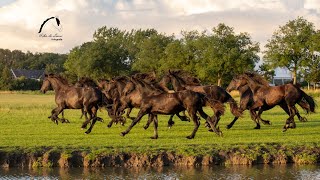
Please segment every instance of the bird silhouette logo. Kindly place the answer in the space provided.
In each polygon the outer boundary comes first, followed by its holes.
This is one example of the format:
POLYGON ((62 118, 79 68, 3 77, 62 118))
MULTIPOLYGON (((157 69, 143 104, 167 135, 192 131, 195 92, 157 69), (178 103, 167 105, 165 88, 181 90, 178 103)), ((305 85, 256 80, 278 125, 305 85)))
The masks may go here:
POLYGON ((52 19, 55 19, 57 26, 54 25, 55 28, 59 31, 61 31, 62 27, 61 28, 61 23, 58 17, 49 17, 51 18, 47 18, 41 25, 38 33, 41 33, 46 23, 52 19))

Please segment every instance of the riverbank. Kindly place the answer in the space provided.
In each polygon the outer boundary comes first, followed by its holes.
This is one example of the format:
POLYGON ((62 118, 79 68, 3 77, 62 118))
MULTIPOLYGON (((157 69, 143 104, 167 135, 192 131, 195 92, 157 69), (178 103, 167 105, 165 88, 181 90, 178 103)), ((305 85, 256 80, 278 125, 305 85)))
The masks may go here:
MULTIPOLYGON (((148 166, 152 167, 173 166, 199 166, 222 165, 243 165, 266 164, 315 164, 320 163, 320 146, 313 144, 301 146, 286 146, 278 144, 270 144, 268 145, 254 145, 227 147, 222 149, 212 148, 211 153, 205 154, 199 154, 193 155, 186 153, 181 153, 163 150, 155 152, 127 152, 117 149, 113 149, 113 153, 106 149, 85 149, 79 150, 64 148, 41 147, 34 149, 8 148, 0 148, 0 166, 4 168, 17 167, 37 168, 38 167, 61 167, 65 168, 72 167, 143 167, 148 166)), ((190 149, 190 153, 200 151, 195 149, 190 149)))

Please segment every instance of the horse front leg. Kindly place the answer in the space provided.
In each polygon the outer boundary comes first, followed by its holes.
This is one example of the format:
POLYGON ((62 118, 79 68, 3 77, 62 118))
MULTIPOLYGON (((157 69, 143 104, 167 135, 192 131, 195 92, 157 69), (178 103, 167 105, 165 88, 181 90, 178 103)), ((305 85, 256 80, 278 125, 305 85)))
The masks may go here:
POLYGON ((269 120, 265 120, 261 118, 261 116, 264 110, 261 108, 259 108, 257 117, 258 117, 259 120, 261 120, 263 124, 271 125, 270 121, 269 120))
POLYGON ((193 119, 194 124, 194 128, 191 134, 192 135, 190 135, 185 138, 192 139, 194 138, 197 131, 200 125, 200 123, 196 114, 196 111, 192 110, 189 110, 188 112, 191 117, 192 121, 193 119))
POLYGON ((133 120, 131 124, 125 131, 121 132, 121 134, 119 135, 124 136, 129 133, 132 128, 136 125, 147 112, 147 110, 145 109, 140 109, 140 110, 135 120, 133 120))
POLYGON ((294 121, 294 117, 296 114, 296 108, 294 106, 290 106, 288 105, 289 112, 290 114, 288 119, 287 119, 285 124, 283 128, 283 132, 287 131, 288 128, 295 128, 296 126, 296 125, 294 121))
POLYGON ((153 120, 153 115, 149 114, 148 115, 148 120, 145 126, 144 127, 145 130, 148 129, 148 128, 152 122, 153 120))
POLYGON ((58 120, 62 122, 63 122, 58 116, 62 111, 63 113, 63 109, 65 109, 61 106, 56 107, 58 108, 53 109, 51 113, 53 115, 50 116, 52 121, 56 123, 58 126, 58 120))
POLYGON ((256 127, 253 129, 260 129, 261 127, 257 117, 256 111, 254 109, 250 109, 250 114, 251 118, 254 122, 255 124, 256 122, 256 127))
POLYGON ((229 123, 226 127, 228 129, 232 128, 232 127, 239 117, 234 117, 233 121, 229 123))
POLYGON ((128 119, 134 120, 135 118, 136 117, 131 117, 130 114, 133 108, 129 107, 128 109, 127 107, 126 118, 130 118, 128 119))

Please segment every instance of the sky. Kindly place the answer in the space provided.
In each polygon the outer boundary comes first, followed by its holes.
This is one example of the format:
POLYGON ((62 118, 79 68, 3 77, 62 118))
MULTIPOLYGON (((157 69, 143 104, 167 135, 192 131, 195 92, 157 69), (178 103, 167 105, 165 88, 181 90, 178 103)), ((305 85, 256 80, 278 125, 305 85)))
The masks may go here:
POLYGON ((39 1, 29 0, 0 0, 0 48, 36 52, 44 52, 67 53, 74 47, 91 40, 94 31, 103 26, 114 27, 127 30, 153 28, 168 35, 175 34, 178 38, 182 29, 187 31, 196 30, 200 31, 207 30, 209 31, 220 23, 224 23, 229 26, 234 28, 236 33, 243 32, 248 32, 254 41, 259 42, 262 49, 275 30, 284 25, 289 21, 301 16, 314 23, 316 29, 320 29, 320 0, 87 0, 43 0, 39 1), (53 40, 49 37, 40 37, 38 32, 42 23, 49 17, 56 17, 61 21, 59 27, 53 19, 45 24, 42 34, 55 34, 60 35, 62 40, 53 40))

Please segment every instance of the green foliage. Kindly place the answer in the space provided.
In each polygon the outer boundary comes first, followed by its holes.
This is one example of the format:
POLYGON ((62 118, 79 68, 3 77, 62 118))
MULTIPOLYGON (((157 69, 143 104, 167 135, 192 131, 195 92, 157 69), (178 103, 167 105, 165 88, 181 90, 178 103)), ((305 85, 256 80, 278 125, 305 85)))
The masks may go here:
POLYGON ((196 67, 199 72, 200 77, 211 80, 212 81, 216 81, 218 85, 222 85, 222 80, 230 80, 232 76, 236 74, 243 73, 244 71, 253 70, 255 63, 259 60, 259 56, 257 54, 259 51, 259 44, 252 41, 250 35, 246 33, 235 34, 234 29, 224 24, 219 24, 218 26, 212 29, 212 34, 206 37, 206 44, 203 50, 203 59, 200 60, 196 67))
POLYGON ((260 74, 266 79, 269 81, 271 81, 274 76, 275 76, 275 72, 273 68, 271 68, 269 64, 266 64, 264 63, 260 65, 258 70, 259 74, 260 74))
POLYGON ((39 90, 41 88, 42 82, 37 80, 31 79, 26 79, 25 77, 21 77, 21 78, 14 80, 12 80, 11 84, 9 89, 12 90, 39 90))
POLYGON ((264 59, 269 64, 273 67, 285 67, 289 69, 293 74, 294 78, 294 82, 296 84, 297 72, 303 70, 302 68, 310 63, 312 59, 311 53, 311 46, 309 46, 311 40, 315 32, 315 29, 313 23, 309 22, 305 19, 299 16, 296 20, 291 20, 284 25, 279 27, 273 34, 271 38, 265 46, 266 48, 264 59))
POLYGON ((153 34, 148 38, 147 38, 138 45, 138 47, 140 50, 136 55, 136 59, 132 65, 132 69, 135 70, 143 72, 157 71, 160 66, 161 66, 160 61, 164 56, 165 55, 164 53, 165 49, 169 43, 173 41, 173 37, 171 36, 167 36, 163 34, 153 34))

